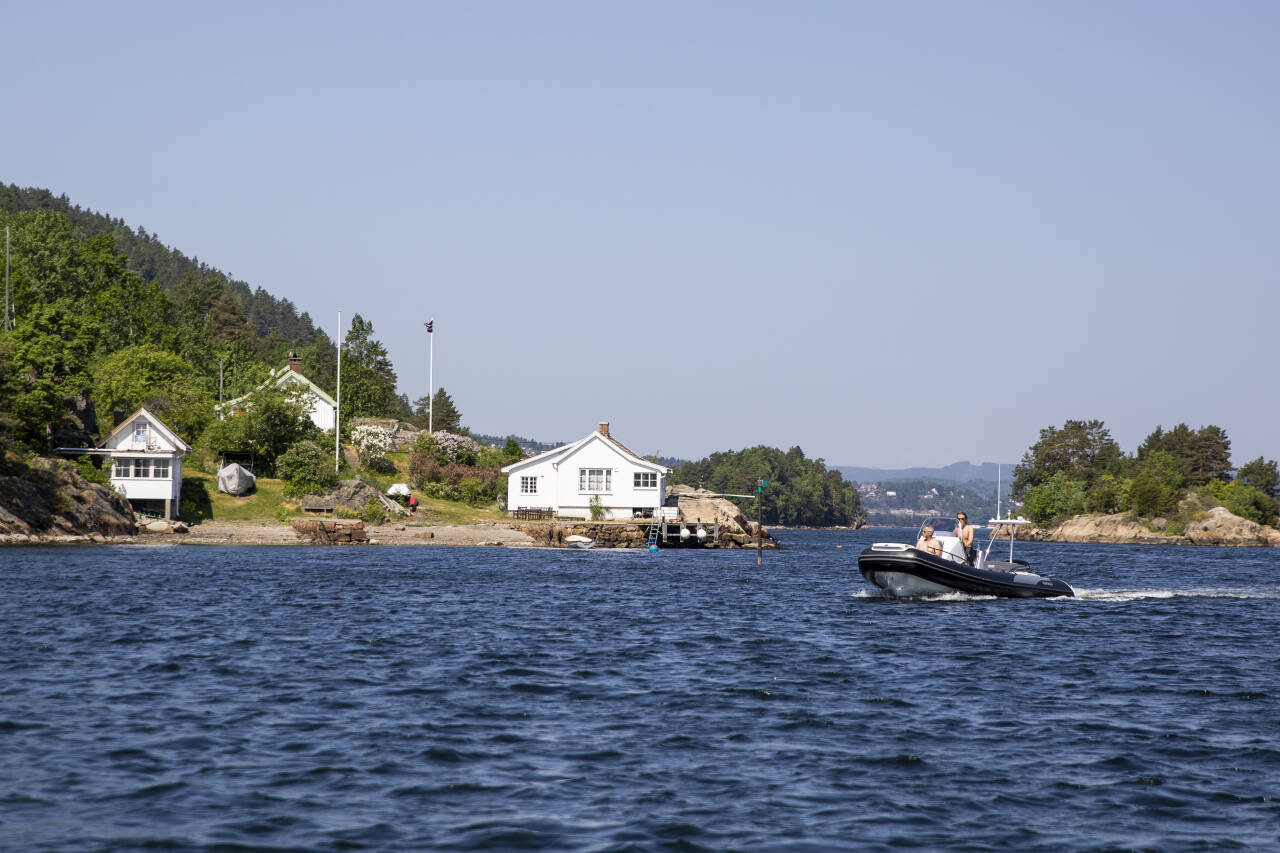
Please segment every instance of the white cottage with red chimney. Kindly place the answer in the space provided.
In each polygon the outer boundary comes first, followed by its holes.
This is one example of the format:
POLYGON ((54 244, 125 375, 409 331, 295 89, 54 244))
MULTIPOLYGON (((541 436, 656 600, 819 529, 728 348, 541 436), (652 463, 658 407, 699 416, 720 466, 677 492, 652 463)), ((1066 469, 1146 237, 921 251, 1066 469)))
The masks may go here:
POLYGON ((110 434, 99 443, 98 447, 105 452, 110 464, 110 484, 125 497, 136 512, 172 519, 177 518, 182 480, 182 459, 191 448, 157 417, 143 407, 121 420, 110 434))
MULTIPOLYGON (((301 361, 294 352, 290 352, 286 366, 272 371, 268 380, 260 386, 259 390, 270 388, 299 392, 308 409, 310 419, 322 431, 333 430, 336 421, 337 405, 335 400, 301 372, 301 361)), ((215 407, 220 419, 243 412, 249 396, 245 395, 215 407)))
POLYGON ((640 457, 611 435, 608 422, 600 422, 598 429, 580 440, 509 465, 501 470, 508 475, 508 507, 509 511, 545 509, 562 518, 590 518, 593 503, 601 507, 606 519, 624 519, 652 516, 655 510, 663 505, 665 496, 665 477, 671 469, 640 457))

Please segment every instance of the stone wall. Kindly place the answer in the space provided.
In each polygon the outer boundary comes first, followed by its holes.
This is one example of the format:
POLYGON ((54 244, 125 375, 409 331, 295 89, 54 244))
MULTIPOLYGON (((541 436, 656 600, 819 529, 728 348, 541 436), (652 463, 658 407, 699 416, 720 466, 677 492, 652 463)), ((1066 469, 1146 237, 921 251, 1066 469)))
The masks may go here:
POLYGON ((291 526, 298 536, 299 540, 313 544, 367 544, 368 540, 363 520, 312 519, 296 518, 291 521, 291 526))

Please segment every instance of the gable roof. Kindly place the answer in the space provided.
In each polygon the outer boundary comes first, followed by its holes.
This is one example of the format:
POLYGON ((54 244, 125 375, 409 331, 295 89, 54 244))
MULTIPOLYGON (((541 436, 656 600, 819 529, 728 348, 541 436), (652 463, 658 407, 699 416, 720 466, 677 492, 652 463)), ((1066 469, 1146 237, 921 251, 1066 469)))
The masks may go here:
POLYGON ((628 461, 638 466, 660 473, 671 473, 669 468, 640 457, 616 439, 597 430, 577 441, 511 464, 500 469, 504 473, 509 473, 529 465, 549 460, 559 455, 566 459, 594 440, 600 440, 628 461))
POLYGON ((178 435, 169 428, 156 416, 142 406, 132 414, 126 418, 98 443, 97 447, 105 447, 118 434, 132 430, 134 423, 139 416, 145 417, 149 424, 153 427, 176 449, 185 453, 191 449, 178 435))
MULTIPOLYGON (((335 400, 311 380, 301 373, 286 366, 271 371, 267 380, 260 384, 255 391, 260 391, 269 387, 281 389, 288 384, 299 384, 314 394, 323 402, 337 410, 337 404, 335 400)), ((250 396, 251 392, 215 406, 216 411, 230 410, 250 396)))

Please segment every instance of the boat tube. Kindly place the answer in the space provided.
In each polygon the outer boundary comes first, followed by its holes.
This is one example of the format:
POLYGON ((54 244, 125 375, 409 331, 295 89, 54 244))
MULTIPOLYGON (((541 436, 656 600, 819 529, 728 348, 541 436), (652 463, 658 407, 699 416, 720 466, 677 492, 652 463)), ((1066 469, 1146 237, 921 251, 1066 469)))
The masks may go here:
POLYGON ((995 539, 992 534, 984 550, 975 549, 975 566, 965 560, 964 549, 954 531, 954 519, 930 518, 922 526, 932 526, 941 547, 941 556, 901 543, 876 543, 865 549, 858 558, 859 570, 868 582, 896 597, 916 597, 953 593, 1021 598, 1073 597, 1075 593, 1071 586, 1058 579, 1033 573, 1027 562, 1013 559, 1013 540, 1016 527, 1030 524, 1025 519, 1000 519, 987 522, 992 530, 1007 526, 1010 536, 1010 551, 1008 560, 993 559, 991 552, 995 539))

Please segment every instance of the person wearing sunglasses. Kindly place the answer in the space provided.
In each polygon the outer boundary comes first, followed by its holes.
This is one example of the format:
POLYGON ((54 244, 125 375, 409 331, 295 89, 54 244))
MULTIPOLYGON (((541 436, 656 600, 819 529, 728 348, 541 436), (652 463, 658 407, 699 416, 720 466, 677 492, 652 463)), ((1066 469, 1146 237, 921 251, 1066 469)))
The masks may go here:
POLYGON ((956 535, 959 539, 964 549, 966 563, 969 565, 974 565, 974 528, 968 524, 967 514, 963 512, 959 512, 956 517, 957 523, 955 530, 956 535))

